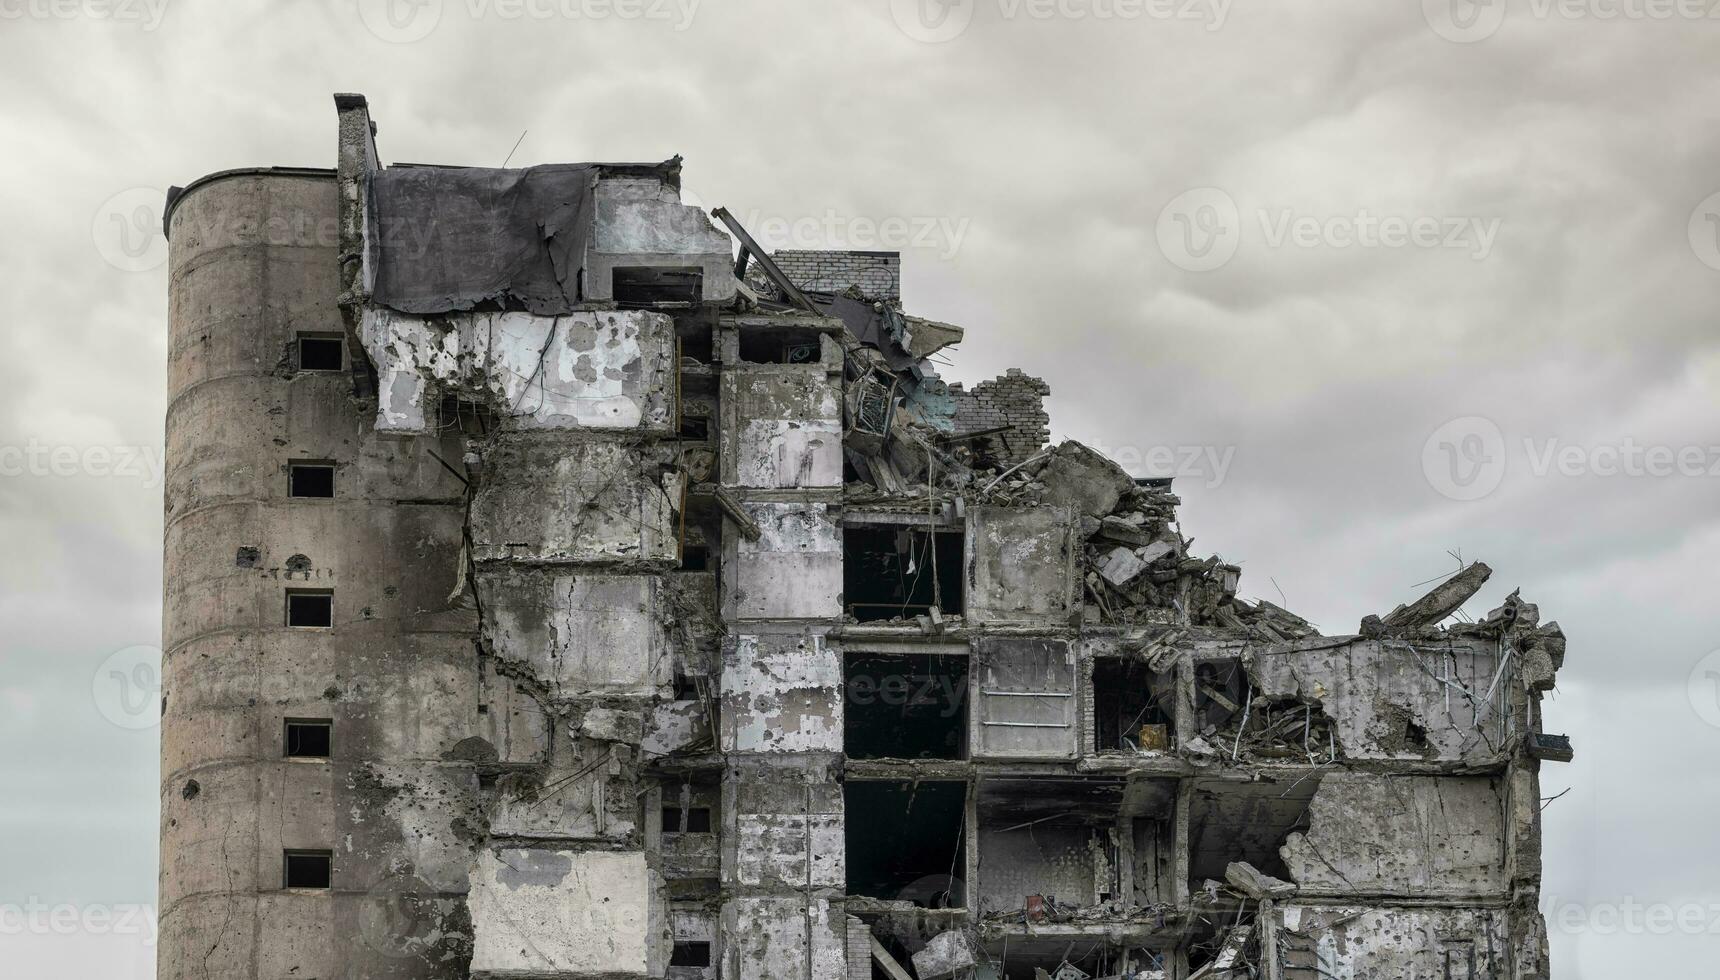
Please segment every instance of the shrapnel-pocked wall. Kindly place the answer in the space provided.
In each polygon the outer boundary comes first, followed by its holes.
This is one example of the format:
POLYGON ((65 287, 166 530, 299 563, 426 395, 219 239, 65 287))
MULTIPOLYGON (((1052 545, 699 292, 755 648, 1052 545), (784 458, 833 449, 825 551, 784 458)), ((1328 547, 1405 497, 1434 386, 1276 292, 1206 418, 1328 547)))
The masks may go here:
POLYGON ((1050 443, 1046 382, 1015 370, 966 390, 939 380, 931 356, 963 340, 964 330, 905 312, 894 253, 762 252, 732 215, 680 203, 680 160, 496 170, 383 164, 366 100, 337 95, 336 167, 218 173, 172 192, 160 969, 162 978, 672 978, 676 980, 1393 979, 1550 978, 1540 913, 1540 764, 1570 759, 1568 740, 1541 732, 1540 701, 1564 660, 1564 634, 1515 592, 1473 622, 1450 618, 1492 575, 1487 565, 1465 564, 1423 597, 1333 636, 1269 601, 1243 598, 1237 565, 1190 553, 1167 480, 1138 480, 1079 442, 1050 443))

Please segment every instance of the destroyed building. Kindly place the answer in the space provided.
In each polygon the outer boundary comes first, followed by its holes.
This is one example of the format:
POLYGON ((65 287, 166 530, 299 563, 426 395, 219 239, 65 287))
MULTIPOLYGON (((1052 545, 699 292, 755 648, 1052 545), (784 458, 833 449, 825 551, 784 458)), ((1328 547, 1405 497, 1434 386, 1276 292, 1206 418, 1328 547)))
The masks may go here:
POLYGON ((1563 634, 1516 594, 1480 621, 1450 619, 1490 574, 1479 562, 1351 634, 1329 635, 1274 603, 1242 597, 1236 565, 1190 552, 1167 480, 1139 480, 1078 442, 1049 443, 1045 383, 1016 371, 969 389, 940 380, 933 361, 965 332, 907 312, 894 254, 763 251, 731 215, 680 203, 680 163, 556 165, 507 170, 381 163, 365 99, 338 95, 338 166, 221 172, 171 192, 165 226, 171 243, 160 978, 648 978, 750 980, 1548 978, 1540 887, 1540 763, 1571 757, 1567 740, 1540 732, 1540 703, 1564 657, 1563 634))

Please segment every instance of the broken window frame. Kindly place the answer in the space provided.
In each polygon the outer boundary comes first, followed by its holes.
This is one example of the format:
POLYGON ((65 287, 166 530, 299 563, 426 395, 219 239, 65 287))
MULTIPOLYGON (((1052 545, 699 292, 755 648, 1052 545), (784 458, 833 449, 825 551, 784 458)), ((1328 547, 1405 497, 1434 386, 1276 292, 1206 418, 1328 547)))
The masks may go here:
MULTIPOLYGON (((906 515, 893 514, 859 519, 852 515, 845 520, 842 529, 844 561, 843 615, 859 622, 881 622, 929 615, 934 607, 942 615, 963 616, 966 609, 965 557, 967 545, 966 525, 909 520, 906 515), (907 589, 901 602, 855 601, 854 594, 866 571, 859 566, 860 545, 852 539, 885 530, 909 537, 909 551, 894 550, 899 580, 907 589), (923 594, 919 583, 923 578, 930 589, 930 597, 923 594), (907 569, 911 564, 916 572, 914 580, 907 579, 907 569), (915 597, 931 599, 927 602, 912 602, 915 597), (936 572, 928 578, 924 574, 929 568, 936 572), (953 607, 949 602, 952 592, 955 600, 953 607)), ((866 550, 866 554, 885 554, 866 550)))
POLYGON ((1090 688, 1092 743, 1086 750, 1102 755, 1122 754, 1126 756, 1153 753, 1168 753, 1175 750, 1177 734, 1177 676, 1175 670, 1157 671, 1138 659, 1114 656, 1093 656, 1086 672, 1085 682, 1090 688), (1133 750, 1120 743, 1128 738, 1127 725, 1117 725, 1118 744, 1108 744, 1105 705, 1108 695, 1102 692, 1101 670, 1120 668, 1124 675, 1117 683, 1120 692, 1127 689, 1132 675, 1145 674, 1146 705, 1130 723, 1137 730, 1148 725, 1162 726, 1166 732, 1162 748, 1141 749, 1138 742, 1133 750), (1144 724, 1139 720, 1150 713, 1164 720, 1144 724))

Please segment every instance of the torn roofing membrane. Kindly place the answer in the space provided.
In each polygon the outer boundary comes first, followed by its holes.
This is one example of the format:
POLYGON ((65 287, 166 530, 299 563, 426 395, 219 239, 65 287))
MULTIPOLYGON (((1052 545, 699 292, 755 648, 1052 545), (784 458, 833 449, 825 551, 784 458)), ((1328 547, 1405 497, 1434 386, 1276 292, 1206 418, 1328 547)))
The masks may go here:
POLYGON ((572 313, 581 297, 580 276, 594 221, 596 182, 605 175, 647 174, 672 183, 678 179, 679 157, 659 164, 558 164, 519 169, 395 166, 371 174, 368 232, 378 251, 373 301, 403 313, 434 314, 489 307, 548 315, 572 313))

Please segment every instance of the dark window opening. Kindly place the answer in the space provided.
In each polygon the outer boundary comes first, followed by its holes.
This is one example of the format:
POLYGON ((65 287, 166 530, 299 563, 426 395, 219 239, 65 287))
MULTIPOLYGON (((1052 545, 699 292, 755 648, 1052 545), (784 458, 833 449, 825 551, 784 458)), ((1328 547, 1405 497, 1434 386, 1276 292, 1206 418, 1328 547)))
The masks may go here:
POLYGON ((617 305, 623 308, 635 308, 668 305, 684 306, 698 303, 702 297, 702 271, 695 267, 619 267, 612 270, 612 293, 617 305))
POLYGON ((1144 664, 1129 660, 1099 658, 1094 661, 1093 673, 1096 749, 1101 752, 1121 751, 1128 752, 1167 751, 1170 747, 1175 690, 1173 678, 1167 674, 1157 674, 1144 664))
POLYGON ((330 463, 293 462, 289 464, 289 497, 330 498, 334 497, 334 465, 330 463))
POLYGON ((880 655, 860 653, 845 656, 844 748, 849 758, 960 759, 966 758, 968 657, 959 655, 880 655))
POLYGON ((332 628, 333 624, 332 591, 289 591, 286 598, 287 604, 286 614, 288 626, 304 628, 332 628))
POLYGON ((678 433, 681 439, 705 442, 709 440, 709 418, 704 416, 682 416, 680 423, 678 433))
POLYGON ((703 696, 701 689, 702 677, 677 671, 673 679, 674 700, 702 700, 703 696))
POLYGON ((1209 728, 1221 728, 1241 713, 1243 702, 1248 698, 1248 680, 1239 661, 1233 660, 1199 662, 1195 669, 1195 731, 1203 732, 1209 728))
POLYGON ((680 569, 686 571, 704 571, 710 568, 708 548, 703 545, 686 544, 682 548, 680 569))
POLYGON ((337 336, 300 334, 297 339, 298 367, 300 371, 341 371, 344 364, 344 339, 337 336))
POLYGON ((943 613, 961 614, 964 602, 963 535, 960 531, 938 531, 892 526, 852 526, 844 531, 844 596, 849 614, 861 622, 913 617, 924 614, 935 605, 943 613))
POLYGON ((711 950, 712 944, 708 941, 676 941, 673 945, 669 966, 674 967, 711 967, 711 950))
POLYGON ((846 806, 845 841, 848 894, 907 902, 926 908, 965 908, 966 896, 961 880, 965 863, 965 823, 967 784, 953 781, 923 781, 918 783, 849 781, 844 788, 846 806))
POLYGON ((486 404, 454 396, 446 396, 441 399, 439 406, 440 430, 445 431, 458 431, 461 435, 477 437, 486 436, 498 427, 495 410, 486 404))
POLYGON ((739 336, 739 357, 744 362, 763 364, 816 364, 822 359, 822 332, 795 328, 769 328, 765 329, 741 329, 739 336))
POLYGON ((284 888, 329 889, 332 885, 332 851, 299 851, 289 850, 284 852, 284 888))
POLYGON ((686 318, 679 318, 677 322, 679 342, 679 353, 682 358, 691 358, 702 365, 710 365, 714 360, 714 333, 708 322, 688 323, 686 318))
POLYGON ((1316 769, 1315 774, 1249 783, 1203 780, 1196 783, 1190 809, 1189 883, 1197 892, 1204 879, 1223 880, 1229 863, 1244 861, 1268 875, 1289 881, 1292 877, 1280 851, 1291 833, 1306 833, 1311 823, 1310 804, 1323 778, 1316 769))
POLYGON ((285 724, 285 756, 296 758, 328 758, 331 753, 332 722, 328 720, 287 720, 285 724))
POLYGON ((693 807, 685 808, 666 806, 662 809, 662 830, 666 833, 711 833, 711 810, 707 807, 693 807))

